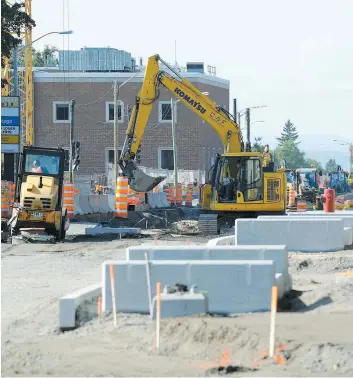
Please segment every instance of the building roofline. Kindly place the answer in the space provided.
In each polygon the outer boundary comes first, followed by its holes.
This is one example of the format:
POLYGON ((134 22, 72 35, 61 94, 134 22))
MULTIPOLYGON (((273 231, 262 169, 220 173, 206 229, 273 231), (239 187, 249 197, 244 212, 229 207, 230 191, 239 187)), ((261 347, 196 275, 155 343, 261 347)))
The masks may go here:
MULTIPOLYGON (((34 83, 74 83, 97 82, 111 82, 116 79, 119 82, 123 82, 136 73, 130 72, 81 72, 55 71, 57 70, 46 71, 34 70, 34 83)), ((230 81, 219 77, 196 72, 181 72, 180 75, 185 78, 193 82, 206 84, 228 89, 230 88, 230 81)), ((142 83, 144 74, 143 70, 140 75, 138 75, 130 80, 131 83, 142 83)))

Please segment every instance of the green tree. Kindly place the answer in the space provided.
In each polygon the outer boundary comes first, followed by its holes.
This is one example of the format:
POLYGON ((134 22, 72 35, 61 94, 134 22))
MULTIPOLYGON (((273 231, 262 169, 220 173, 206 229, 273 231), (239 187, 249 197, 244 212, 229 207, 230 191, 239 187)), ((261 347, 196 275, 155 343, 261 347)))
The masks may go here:
POLYGON ((325 172, 328 173, 333 172, 337 170, 338 165, 335 160, 336 159, 332 159, 328 160, 328 161, 325 166, 325 172))
POLYGON ((287 168, 291 168, 294 169, 304 167, 305 163, 305 154, 302 150, 301 152, 293 140, 285 140, 282 145, 278 146, 275 151, 275 165, 280 166, 283 159, 286 163, 287 168))
POLYGON ((304 167, 310 168, 313 167, 317 169, 317 171, 323 171, 323 169, 322 164, 315 159, 309 158, 305 161, 304 167))
MULTIPOLYGON (((12 49, 18 46, 22 43, 22 39, 20 38, 21 32, 24 28, 31 28, 36 26, 35 21, 25 12, 21 9, 24 7, 24 3, 15 3, 11 5, 4 0, 1 0, 1 66, 4 67, 5 63, 5 58, 10 58, 12 53, 12 49)), ((5 79, 1 79, 1 87, 3 88, 7 83, 5 79)))
POLYGON ((264 150, 264 145, 262 143, 262 137, 255 137, 255 142, 252 147, 252 151, 257 152, 263 152, 264 150))
MULTIPOLYGON (((58 52, 58 47, 54 46, 45 45, 43 51, 32 49, 32 63, 34 67, 50 67, 57 66, 59 63, 58 59, 55 53, 58 52)), ((24 63, 24 55, 21 51, 18 55, 18 65, 23 67, 24 63)), ((11 62, 12 58, 11 60, 10 58, 10 64, 11 62)))
POLYGON ((276 138, 278 140, 279 144, 279 146, 283 146, 283 145, 286 141, 290 141, 296 144, 296 145, 300 143, 301 142, 296 142, 299 136, 293 123, 288 119, 283 128, 283 130, 280 137, 276 138))

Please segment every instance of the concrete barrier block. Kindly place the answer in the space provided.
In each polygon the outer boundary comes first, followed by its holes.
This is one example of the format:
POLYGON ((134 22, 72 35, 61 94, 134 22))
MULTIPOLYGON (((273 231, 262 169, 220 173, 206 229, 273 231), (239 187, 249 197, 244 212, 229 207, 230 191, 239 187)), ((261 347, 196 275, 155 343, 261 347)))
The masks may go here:
POLYGON ((345 227, 344 230, 344 244, 349 246, 353 244, 353 228, 351 227, 345 227))
POLYGON ((103 227, 99 225, 95 227, 89 227, 85 228, 85 234, 87 235, 91 235, 112 234, 119 234, 123 235, 134 234, 141 234, 141 229, 139 228, 134 228, 122 227, 118 228, 108 227, 103 227))
POLYGON ((276 245, 250 246, 246 245, 238 246, 217 246, 199 245, 161 246, 147 246, 142 245, 138 246, 131 246, 126 249, 126 260, 145 260, 145 254, 146 252, 150 261, 162 260, 166 261, 173 260, 190 260, 194 261, 201 260, 232 260, 236 261, 245 260, 270 260, 274 261, 276 269, 276 273, 282 273, 287 279, 288 275, 288 250, 286 245, 276 245))
POLYGON ((102 295, 102 283, 91 285, 64 296, 59 299, 59 325, 60 329, 65 330, 74 329, 76 326, 76 312, 77 308, 85 302, 93 299, 98 297, 102 295))
POLYGON ((235 236, 237 245, 270 245, 272 244, 287 245, 289 251, 312 252, 324 252, 342 250, 344 246, 343 220, 339 219, 300 219, 288 217, 274 219, 238 219, 235 223, 235 236))
MULTIPOLYGON (((170 293, 166 294, 162 293, 161 296, 161 317, 162 319, 166 318, 188 316, 200 314, 204 314, 208 312, 207 299, 203 294, 199 293, 170 293)), ((157 297, 154 297, 153 300, 152 315, 152 319, 156 319, 156 309, 157 297)))
MULTIPOLYGON (((288 215, 292 218, 300 218, 310 219, 314 218, 319 219, 337 219, 335 218, 343 219, 345 228, 346 227, 353 227, 353 214, 345 214, 344 212, 326 213, 320 213, 318 211, 312 212, 310 213, 312 214, 307 214, 310 212, 296 213, 288 213, 288 215)), ((267 216, 261 216, 257 218, 267 218, 267 216)), ((282 217, 288 217, 286 216, 279 216, 282 217)))
MULTIPOLYGON (((159 280, 162 285, 173 285, 180 283, 189 286, 196 285, 199 291, 206 291, 209 303, 209 312, 215 314, 226 314, 249 312, 268 311, 270 307, 271 288, 275 283, 275 266, 273 261, 150 261, 150 268, 152 297, 156 295, 156 284, 159 280)), ((109 270, 109 263, 114 265, 116 301, 118 311, 125 312, 149 313, 148 295, 146 279, 146 267, 144 261, 105 261, 103 265, 103 294, 102 299, 103 311, 112 311, 112 303, 109 270)))
POLYGON ((89 195, 80 195, 79 197, 79 201, 80 207, 82 210, 84 214, 91 214, 93 212, 89 203, 89 195))
POLYGON ((230 236, 226 236, 212 239, 211 240, 207 242, 207 246, 227 245, 233 245, 235 244, 235 240, 234 235, 230 236))

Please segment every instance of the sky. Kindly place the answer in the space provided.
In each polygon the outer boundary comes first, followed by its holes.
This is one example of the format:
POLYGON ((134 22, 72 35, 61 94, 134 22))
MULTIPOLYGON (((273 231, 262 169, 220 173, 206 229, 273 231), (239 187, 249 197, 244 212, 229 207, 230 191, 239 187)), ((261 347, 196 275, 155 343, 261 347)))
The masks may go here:
POLYGON ((318 135, 319 141, 313 141, 317 148, 330 148, 334 143, 330 137, 352 143, 353 136, 353 0, 347 0, 217 0, 180 0, 176 1, 150 0, 119 1, 114 0, 32 0, 32 16, 37 25, 33 30, 34 39, 50 31, 73 30, 72 36, 51 35, 35 43, 35 48, 41 48, 46 44, 56 45, 61 49, 79 49, 83 47, 110 47, 130 51, 134 57, 143 57, 145 63, 148 56, 158 53, 164 60, 185 65, 186 61, 202 61, 216 67, 217 76, 230 80, 230 96, 238 100, 238 110, 251 106, 264 105, 268 107, 252 111, 252 120, 264 121, 253 124, 252 134, 271 140, 280 134, 282 127, 288 118, 292 121, 300 134, 318 135), (320 141, 321 135, 326 135, 325 142, 320 141))

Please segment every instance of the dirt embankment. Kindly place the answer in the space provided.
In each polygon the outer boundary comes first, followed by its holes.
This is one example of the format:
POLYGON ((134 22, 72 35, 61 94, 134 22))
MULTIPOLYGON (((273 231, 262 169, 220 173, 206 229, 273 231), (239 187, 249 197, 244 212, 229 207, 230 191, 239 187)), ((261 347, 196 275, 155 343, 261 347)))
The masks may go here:
MULTIPOLYGON (((65 243, 53 245, 10 246, 5 248, 2 254, 2 376, 198 376, 223 374, 249 376, 353 376, 353 278, 338 274, 353 269, 353 251, 319 254, 289 253, 289 268, 292 275, 294 292, 281 306, 282 310, 277 316, 276 345, 284 345, 284 350, 280 352, 282 364, 275 364, 267 359, 260 360, 261 353, 268 348, 269 314, 250 314, 228 318, 208 316, 162 320, 161 347, 158 352, 155 348, 155 324, 147 316, 118 314, 118 328, 114 329, 111 315, 107 315, 100 323, 96 318, 75 331, 63 333, 58 331, 58 297, 100 280, 101 263, 108 259, 123 259, 126 246, 148 242, 153 244, 153 239, 119 240, 110 241, 80 237, 65 243), (230 366, 227 370, 219 371, 220 364, 230 366)), ((165 234, 157 243, 175 244, 189 240, 190 244, 205 243, 205 238, 192 236, 173 236, 165 234)))

